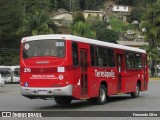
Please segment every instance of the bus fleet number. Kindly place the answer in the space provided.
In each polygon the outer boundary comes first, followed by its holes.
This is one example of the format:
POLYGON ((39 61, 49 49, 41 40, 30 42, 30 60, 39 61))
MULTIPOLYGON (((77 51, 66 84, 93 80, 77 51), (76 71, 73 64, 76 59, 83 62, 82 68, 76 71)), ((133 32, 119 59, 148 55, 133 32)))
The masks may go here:
POLYGON ((24 72, 26 72, 24 73, 29 72, 30 74, 31 70, 30 68, 24 68, 24 72))
POLYGON ((56 46, 64 46, 64 42, 56 42, 56 46))

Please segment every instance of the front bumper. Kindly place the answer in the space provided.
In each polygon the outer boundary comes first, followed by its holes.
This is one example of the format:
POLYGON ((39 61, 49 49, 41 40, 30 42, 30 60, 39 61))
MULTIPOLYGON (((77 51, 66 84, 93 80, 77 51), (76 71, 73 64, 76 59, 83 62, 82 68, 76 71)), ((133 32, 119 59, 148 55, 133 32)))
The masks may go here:
POLYGON ((41 88, 37 87, 25 87, 21 86, 21 93, 23 96, 30 97, 34 97, 32 98, 37 97, 43 97, 47 96, 45 97, 61 96, 72 96, 72 92, 73 86, 71 85, 70 85, 63 87, 45 88, 39 87, 41 88))

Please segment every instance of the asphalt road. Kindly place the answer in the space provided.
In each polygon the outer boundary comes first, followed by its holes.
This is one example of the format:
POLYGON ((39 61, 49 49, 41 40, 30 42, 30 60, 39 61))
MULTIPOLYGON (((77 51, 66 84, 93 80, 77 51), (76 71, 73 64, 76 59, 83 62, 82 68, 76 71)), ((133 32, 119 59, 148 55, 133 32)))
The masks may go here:
POLYGON ((37 99, 31 100, 22 96, 21 97, 19 86, 18 84, 8 84, 4 87, 0 87, 0 111, 160 111, 160 80, 155 81, 153 80, 149 82, 149 90, 144 92, 141 92, 139 98, 131 98, 130 95, 123 95, 115 96, 111 96, 108 101, 105 105, 92 105, 87 101, 80 101, 74 100, 71 104, 71 105, 66 106, 58 105, 53 101, 55 100, 43 100, 37 99))

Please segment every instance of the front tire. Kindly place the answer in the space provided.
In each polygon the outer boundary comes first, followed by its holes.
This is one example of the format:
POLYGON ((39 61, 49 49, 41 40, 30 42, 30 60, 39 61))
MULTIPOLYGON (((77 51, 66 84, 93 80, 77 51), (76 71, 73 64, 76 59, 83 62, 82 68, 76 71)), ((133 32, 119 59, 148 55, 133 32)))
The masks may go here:
POLYGON ((136 87, 136 91, 135 92, 131 92, 130 94, 132 98, 136 98, 139 97, 140 87, 141 86, 137 83, 136 87))

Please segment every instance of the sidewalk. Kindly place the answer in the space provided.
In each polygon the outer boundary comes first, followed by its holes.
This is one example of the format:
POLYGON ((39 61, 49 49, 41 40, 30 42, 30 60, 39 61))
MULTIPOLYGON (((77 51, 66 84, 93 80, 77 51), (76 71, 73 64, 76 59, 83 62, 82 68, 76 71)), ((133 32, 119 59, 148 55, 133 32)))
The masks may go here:
POLYGON ((160 80, 160 77, 150 77, 149 80, 160 80))

